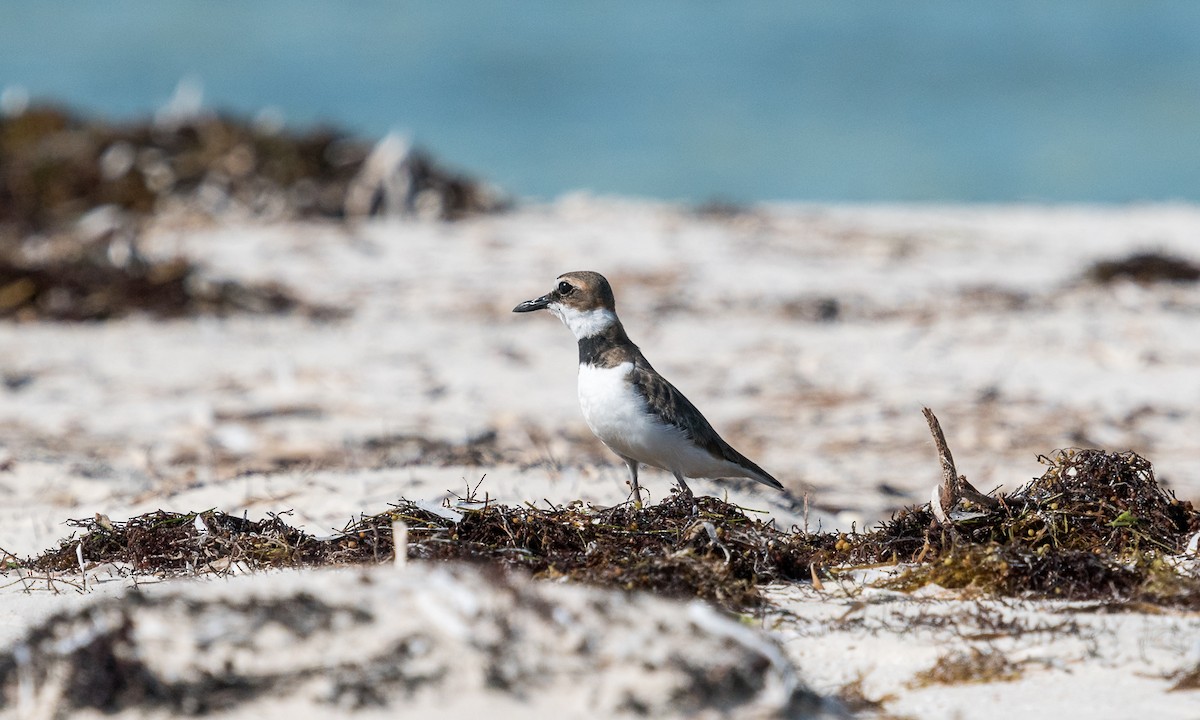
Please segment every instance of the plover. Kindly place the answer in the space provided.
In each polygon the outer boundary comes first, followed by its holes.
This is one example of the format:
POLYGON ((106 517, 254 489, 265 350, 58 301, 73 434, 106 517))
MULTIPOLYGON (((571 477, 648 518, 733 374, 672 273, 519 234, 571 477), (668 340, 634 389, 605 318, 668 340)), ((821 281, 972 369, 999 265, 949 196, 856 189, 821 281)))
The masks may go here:
POLYGON ((583 415, 591 431, 628 466, 633 497, 640 507, 639 465, 647 465, 672 472, 685 496, 693 496, 684 478, 749 478, 782 491, 782 484, 723 440, 694 405, 652 367, 638 347, 631 341, 616 314, 614 296, 609 282, 597 272, 579 271, 560 275, 553 290, 541 297, 518 304, 512 312, 529 312, 547 308, 572 331, 578 342, 579 362, 578 393, 583 415))

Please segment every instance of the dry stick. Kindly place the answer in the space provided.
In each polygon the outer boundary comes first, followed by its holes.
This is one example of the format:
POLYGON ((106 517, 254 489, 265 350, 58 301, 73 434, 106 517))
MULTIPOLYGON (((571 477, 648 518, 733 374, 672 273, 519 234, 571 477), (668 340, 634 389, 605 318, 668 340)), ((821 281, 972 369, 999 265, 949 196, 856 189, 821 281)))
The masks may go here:
POLYGON ((82 576, 83 588, 84 593, 90 592, 89 591, 87 572, 84 560, 82 549, 83 544, 81 540, 76 546, 76 557, 78 561, 79 568, 82 576))
POLYGON ((823 584, 819 577, 814 563, 810 563, 810 575, 813 589, 819 592, 824 591, 825 589, 823 584))
POLYGON ((408 524, 400 520, 395 520, 392 525, 394 553, 394 566, 398 569, 402 569, 406 567, 408 558, 408 536, 409 528, 408 524))
POLYGON ((803 517, 804 531, 805 535, 809 535, 809 492, 806 490, 803 497, 803 517))
MULTIPOLYGON (((22 573, 22 567, 16 555, 0 547, 0 556, 6 570, 10 562, 15 563, 14 567, 17 569, 17 574, 18 578, 22 584, 26 594, 30 593, 30 587, 25 577, 22 573)), ((11 584, 7 584, 1 587, 7 587, 11 584)), ((30 571, 30 577, 32 577, 32 571, 30 571)))
POLYGON ((941 464, 942 474, 942 480, 940 485, 936 487, 931 502, 931 509, 938 522, 943 525, 948 523, 948 515, 960 497, 956 468, 939 422, 930 408, 923 408, 923 412, 934 440, 941 464))
POLYGON ((949 514, 960 499, 966 499, 988 508, 994 508, 1000 504, 997 500, 980 492, 967 481, 966 477, 958 474, 949 448, 939 422, 930 408, 923 408, 923 413, 927 421, 937 449, 942 469, 942 483, 935 490, 934 496, 931 500, 931 508, 940 524, 947 524, 949 514))

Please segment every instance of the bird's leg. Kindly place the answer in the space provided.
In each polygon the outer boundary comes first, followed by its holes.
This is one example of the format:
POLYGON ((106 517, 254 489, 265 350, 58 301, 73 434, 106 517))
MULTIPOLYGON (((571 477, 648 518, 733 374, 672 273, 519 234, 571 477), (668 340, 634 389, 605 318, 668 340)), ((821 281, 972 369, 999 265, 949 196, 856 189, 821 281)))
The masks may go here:
POLYGON ((639 462, 629 458, 624 458, 628 466, 630 473, 630 484, 634 500, 635 508, 639 510, 643 508, 640 493, 640 487, 638 481, 638 470, 639 462))
POLYGON ((698 515, 698 504, 697 504, 693 493, 680 472, 676 471, 673 474, 679 486, 681 494, 691 503, 692 507, 693 515, 698 515))

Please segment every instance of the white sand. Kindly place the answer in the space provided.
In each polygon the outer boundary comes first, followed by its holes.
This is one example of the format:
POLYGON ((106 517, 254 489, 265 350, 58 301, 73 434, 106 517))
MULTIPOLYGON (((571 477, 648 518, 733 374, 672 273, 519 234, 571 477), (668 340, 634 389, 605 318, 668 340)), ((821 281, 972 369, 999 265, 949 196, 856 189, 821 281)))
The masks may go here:
MULTIPOLYGON (((153 251, 200 257, 214 276, 283 281, 308 299, 352 308, 350 319, 325 325, 294 318, 205 319, 160 323, 141 318, 93 325, 0 325, 0 376, 33 378, 20 389, 0 390, 0 519, 0 548, 21 555, 37 552, 69 534, 62 520, 103 512, 117 520, 150 510, 295 511, 291 520, 321 533, 402 496, 436 502, 487 475, 480 491, 506 501, 619 503, 624 497, 624 468, 588 435, 574 398, 575 349, 568 331, 550 316, 511 315, 513 305, 547 291, 560 271, 594 268, 610 277, 626 327, 652 362, 695 402, 732 443, 783 481, 794 497, 738 488, 730 499, 771 512, 784 524, 803 523, 799 496, 811 494, 810 529, 865 527, 905 504, 924 501, 940 473, 920 408, 935 408, 961 470, 981 489, 1012 488, 1042 472, 1035 456, 1063 446, 1093 446, 1141 452, 1182 499, 1200 500, 1200 331, 1200 289, 1194 286, 1090 286, 1078 280, 1090 261, 1153 248, 1200 257, 1200 209, 1192 207, 1050 208, 774 207, 727 219, 701 218, 672 205, 578 196, 500 216, 452 224, 389 222, 350 228, 334 225, 157 227, 149 235, 153 251), (500 461, 480 467, 418 465, 375 468, 360 446, 368 438, 402 434, 459 443, 495 430, 500 461), (836 321, 816 319, 829 298, 838 304, 836 321)), ((770 626, 805 679, 826 693, 861 675, 869 696, 895 695, 886 710, 928 717, 1071 716, 1080 706, 1097 709, 1088 718, 1119 717, 1134 703, 1145 716, 1185 717, 1200 699, 1195 692, 1167 693, 1165 675, 1200 662, 1200 619, 1175 615, 1061 616, 1082 626, 1073 632, 986 641, 1022 662, 1023 677, 1011 683, 908 689, 912 676, 957 645, 981 645, 955 629, 908 633, 836 622, 857 601, 794 589, 777 598, 796 617, 770 626)), ((75 595, 40 604, 10 585, 0 596, 0 638, 9 638, 52 607, 70 607, 75 595)), ((889 597, 881 613, 949 612, 964 624, 976 605, 889 597)), ((642 484, 660 499, 672 486, 667 474, 646 470, 642 484)), ((1056 609, 1034 603, 1010 608, 1034 624, 1056 609)), ((696 491, 720 495, 723 485, 697 481, 696 491)))
MULTIPOLYGON (((402 571, 387 566, 368 569, 270 573, 219 581, 182 581, 146 586, 141 594, 120 599, 78 600, 71 616, 56 621, 50 635, 21 646, 16 657, 22 672, 4 688, 17 715, 48 717, 77 691, 64 679, 67 667, 90 669, 96 680, 88 691, 91 697, 135 693, 173 699, 185 712, 224 717, 306 717, 318 708, 332 715, 394 716, 398 709, 413 716, 436 718, 476 717, 515 718, 544 715, 584 718, 639 714, 658 717, 680 712, 712 716, 726 702, 742 717, 830 717, 820 699, 804 687, 784 653, 758 633, 700 603, 680 604, 657 598, 532 581, 463 567, 410 567, 402 571), (710 684, 735 688, 733 701, 708 691, 710 684), (136 658, 138 672, 119 666, 136 658), (83 646, 91 648, 82 658, 72 653, 83 646), (123 671, 124 685, 111 679, 123 671)), ((161 700, 134 707, 121 716, 170 715, 170 704, 161 700)))

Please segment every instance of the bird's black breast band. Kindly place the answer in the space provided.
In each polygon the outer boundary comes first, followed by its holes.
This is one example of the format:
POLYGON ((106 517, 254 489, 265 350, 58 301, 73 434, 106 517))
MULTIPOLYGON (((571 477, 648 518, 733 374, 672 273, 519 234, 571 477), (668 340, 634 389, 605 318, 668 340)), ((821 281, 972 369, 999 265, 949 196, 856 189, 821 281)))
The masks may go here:
POLYGON ((612 348, 613 344, 612 340, 602 335, 596 335, 578 339, 579 360, 579 364, 596 365, 600 364, 601 356, 603 352, 612 348))

